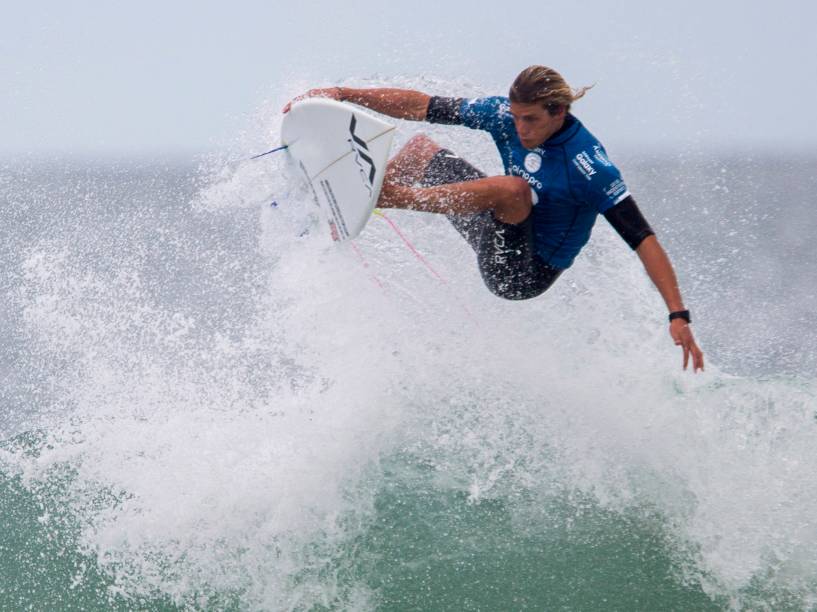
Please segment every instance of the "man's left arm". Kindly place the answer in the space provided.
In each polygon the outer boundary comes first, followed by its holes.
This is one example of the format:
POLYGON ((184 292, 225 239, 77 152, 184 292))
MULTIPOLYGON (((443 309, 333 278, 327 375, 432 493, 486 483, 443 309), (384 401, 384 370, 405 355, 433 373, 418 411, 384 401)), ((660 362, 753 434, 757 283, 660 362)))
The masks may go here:
POLYGON ((627 195, 623 200, 603 213, 614 228, 638 255, 642 262, 648 275, 664 300, 671 315, 669 331, 676 345, 683 347, 683 368, 687 368, 691 355, 694 372, 704 369, 703 353, 696 343, 690 325, 689 312, 685 309, 674 270, 668 257, 631 196, 627 195))
POLYGON ((676 345, 683 347, 683 366, 686 370, 691 354, 694 371, 703 370, 704 364, 703 353, 695 341, 690 325, 689 315, 684 306, 674 270, 667 255, 654 234, 645 237, 635 250, 641 260, 647 273, 664 300, 670 313, 679 313, 680 315, 670 320, 670 333, 676 345))

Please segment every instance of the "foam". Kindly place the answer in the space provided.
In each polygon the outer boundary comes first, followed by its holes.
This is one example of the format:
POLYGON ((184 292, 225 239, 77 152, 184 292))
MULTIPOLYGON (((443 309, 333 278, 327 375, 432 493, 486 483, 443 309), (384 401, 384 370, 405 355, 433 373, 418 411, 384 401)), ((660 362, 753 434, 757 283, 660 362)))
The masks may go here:
MULTIPOLYGON (((366 530, 382 475, 380 461, 410 451, 434 464, 439 488, 466 491, 470 504, 524 490, 533 499, 578 491, 617 513, 645 506, 657 508, 693 563, 691 576, 712 593, 740 597, 758 578, 787 589, 815 592, 817 533, 812 510, 817 500, 813 383, 809 381, 733 378, 711 364, 703 376, 680 373, 680 355, 666 333, 662 305, 636 260, 606 227, 599 227, 584 254, 545 296, 529 303, 505 303, 484 290, 466 246, 443 220, 415 213, 389 213, 445 280, 436 279, 403 246, 385 222, 375 217, 353 249, 329 244, 307 196, 281 158, 208 170, 192 210, 202 216, 257 209, 259 232, 246 236, 246 260, 237 260, 232 273, 239 276, 256 257, 266 262, 268 273, 244 281, 253 306, 221 329, 203 327, 195 312, 168 307, 144 286, 139 260, 123 258, 116 274, 101 273, 58 238, 29 246, 21 300, 32 341, 73 364, 53 375, 64 396, 44 421, 50 437, 38 457, 15 457, 28 482, 48 478, 56 466, 68 464, 75 473, 65 489, 65 503, 83 522, 79 545, 92 553, 126 593, 163 593, 187 604, 212 593, 237 592, 250 608, 289 609, 321 604, 368 610, 377 598, 365 585, 338 577, 337 552, 366 530)), ((444 145, 467 152, 476 164, 492 171, 497 161, 482 135, 431 129, 444 145)), ((264 130, 245 141, 247 150, 263 149, 279 126, 280 116, 268 112, 264 130)), ((206 257, 206 243, 181 245, 206 257)), ((420 128, 403 124, 401 142, 420 128)))

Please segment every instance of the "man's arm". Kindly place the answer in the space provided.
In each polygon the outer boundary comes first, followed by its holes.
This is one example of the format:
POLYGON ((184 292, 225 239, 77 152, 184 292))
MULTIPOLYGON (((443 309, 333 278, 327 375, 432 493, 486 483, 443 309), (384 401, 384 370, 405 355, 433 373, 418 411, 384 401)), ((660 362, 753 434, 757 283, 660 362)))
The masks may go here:
MULTIPOLYGON (((653 233, 642 240, 635 250, 643 264, 647 273, 664 300, 670 312, 676 312, 685 310, 674 270, 665 251, 653 233)), ((676 345, 683 347, 683 366, 686 370, 691 354, 694 372, 704 369, 704 361, 702 352, 696 343, 688 322, 682 318, 675 318, 670 323, 670 333, 676 345)))
MULTIPOLYGON (((670 313, 679 312, 685 310, 674 270, 664 250, 632 197, 628 195, 620 202, 603 213, 605 217, 624 240, 639 256, 649 276, 664 300, 670 313)), ((683 346, 683 366, 685 370, 692 354, 694 371, 704 368, 703 354, 696 344, 688 321, 683 318, 675 318, 670 321, 670 333, 676 345, 683 346)))
POLYGON ((292 103, 311 97, 323 97, 342 101, 346 101, 363 106, 375 111, 395 118, 419 121, 425 120, 430 99, 429 95, 418 91, 390 88, 357 89, 342 87, 314 89, 294 99, 284 107, 283 112, 288 112, 292 103))

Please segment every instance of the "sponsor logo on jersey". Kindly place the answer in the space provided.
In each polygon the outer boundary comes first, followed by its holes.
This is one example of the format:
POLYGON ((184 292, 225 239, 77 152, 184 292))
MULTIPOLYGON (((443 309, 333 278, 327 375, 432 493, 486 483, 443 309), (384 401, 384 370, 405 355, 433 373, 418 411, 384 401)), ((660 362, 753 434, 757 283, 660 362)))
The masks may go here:
POLYGON ((591 177, 597 172, 593 167, 593 161, 585 151, 581 151, 573 160, 573 163, 579 171, 587 180, 591 180, 591 177))
POLYGON ((609 167, 613 165, 607 158, 605 153, 601 145, 597 144, 593 146, 594 154, 594 158, 605 167, 609 167))
POLYGON ((520 176, 525 180, 531 185, 540 190, 544 188, 542 182, 537 179, 528 172, 519 166, 515 164, 510 167, 511 175, 520 176))
POLYGON ((350 144, 352 152, 355 153, 355 161, 359 168, 360 175, 366 188, 371 196, 373 189, 374 178, 376 173, 376 167, 369 153, 367 143, 355 134, 355 130, 357 123, 356 115, 352 114, 349 130, 351 137, 346 141, 350 144))
POLYGON ((627 188, 623 180, 619 178, 615 180, 605 189, 605 193, 608 197, 613 198, 620 196, 626 192, 627 188))
POLYGON ((535 173, 541 168, 542 162, 542 158, 538 153, 534 152, 529 152, 526 156, 524 160, 524 166, 527 171, 531 173, 535 173))

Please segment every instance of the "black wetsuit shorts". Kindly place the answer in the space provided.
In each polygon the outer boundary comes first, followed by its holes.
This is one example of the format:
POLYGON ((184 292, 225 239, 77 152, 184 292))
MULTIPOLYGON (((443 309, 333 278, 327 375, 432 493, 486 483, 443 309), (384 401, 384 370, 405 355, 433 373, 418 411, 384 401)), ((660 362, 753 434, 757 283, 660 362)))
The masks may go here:
MULTIPOLYGON (((492 210, 468 215, 446 215, 450 222, 476 252, 481 277, 491 292, 504 299, 515 300, 529 299, 539 295, 549 288, 562 271, 545 263, 535 251, 531 215, 519 224, 508 224, 495 219, 492 210)), ((436 153, 426 168, 421 186, 426 187, 478 179, 487 176, 466 161, 443 148, 436 153)))

